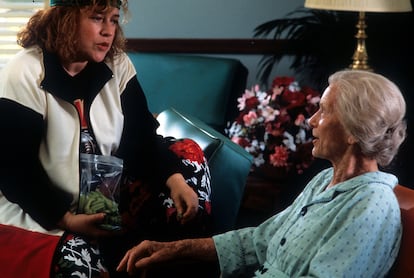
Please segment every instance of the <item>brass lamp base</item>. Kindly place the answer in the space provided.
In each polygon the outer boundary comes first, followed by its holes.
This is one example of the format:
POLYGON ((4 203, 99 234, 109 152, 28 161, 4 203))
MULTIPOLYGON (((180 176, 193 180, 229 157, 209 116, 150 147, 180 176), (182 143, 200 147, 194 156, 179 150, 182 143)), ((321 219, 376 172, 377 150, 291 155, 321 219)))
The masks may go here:
POLYGON ((365 45, 365 40, 367 37, 365 30, 367 26, 365 23, 365 12, 359 12, 359 19, 357 24, 356 25, 358 31, 355 37, 357 40, 357 46, 355 51, 353 55, 353 62, 349 67, 350 69, 359 70, 363 70, 372 71, 372 69, 368 64, 368 56, 365 45))

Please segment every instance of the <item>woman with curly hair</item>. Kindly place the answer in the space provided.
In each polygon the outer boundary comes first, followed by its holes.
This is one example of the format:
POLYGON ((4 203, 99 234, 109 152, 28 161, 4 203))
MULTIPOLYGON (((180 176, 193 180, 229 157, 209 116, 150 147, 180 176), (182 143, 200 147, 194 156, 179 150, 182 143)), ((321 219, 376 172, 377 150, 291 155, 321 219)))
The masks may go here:
POLYGON ((3 277, 107 277, 128 247, 144 239, 172 239, 210 234, 210 175, 203 152, 196 143, 188 139, 165 138, 155 133, 159 124, 150 112, 133 65, 125 52, 125 39, 120 24, 121 12, 127 16, 127 0, 51 0, 48 8, 38 11, 18 35, 18 42, 23 48, 6 66, 0 75, 0 145, 4 146, 0 161, 0 265, 3 277), (109 213, 96 204, 93 213, 83 213, 79 205, 81 198, 80 190, 83 168, 81 158, 87 155, 121 161, 123 168, 120 184, 120 203, 118 209, 121 229, 108 229, 109 213))

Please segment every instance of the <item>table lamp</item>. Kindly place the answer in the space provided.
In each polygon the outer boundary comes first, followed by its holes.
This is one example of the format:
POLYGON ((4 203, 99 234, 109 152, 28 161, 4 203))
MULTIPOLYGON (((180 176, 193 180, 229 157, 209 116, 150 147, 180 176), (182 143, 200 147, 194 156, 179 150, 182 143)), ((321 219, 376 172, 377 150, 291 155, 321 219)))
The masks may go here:
POLYGON ((305 0, 304 6, 307 8, 344 11, 354 11, 359 12, 359 18, 357 24, 356 23, 357 32, 355 36, 357 40, 357 45, 353 57, 353 62, 349 67, 352 69, 367 70, 371 71, 372 70, 368 63, 368 56, 365 45, 365 40, 367 37, 365 30, 367 26, 365 22, 365 12, 407 12, 412 10, 412 8, 410 0, 305 0))

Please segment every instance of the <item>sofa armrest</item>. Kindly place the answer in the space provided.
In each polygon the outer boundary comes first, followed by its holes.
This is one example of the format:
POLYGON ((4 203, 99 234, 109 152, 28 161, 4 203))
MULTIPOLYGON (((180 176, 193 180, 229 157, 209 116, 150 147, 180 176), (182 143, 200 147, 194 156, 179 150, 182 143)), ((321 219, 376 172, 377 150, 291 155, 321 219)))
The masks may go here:
POLYGON ((212 214, 214 225, 214 232, 218 233, 227 231, 236 227, 235 226, 247 178, 252 164, 252 156, 246 151, 223 135, 200 120, 192 116, 186 115, 171 108, 160 113, 157 118, 160 123, 158 133, 164 136, 172 136, 176 138, 190 138, 197 142, 204 151, 210 168, 212 193, 211 199, 212 205, 212 214))
POLYGON ((401 215, 401 219, 403 228, 403 232, 398 256, 388 277, 391 278, 414 278, 414 266, 412 261, 414 254, 414 240, 413 236, 414 230, 414 190, 408 187, 399 184, 394 188, 394 192, 397 198, 400 207, 401 215))

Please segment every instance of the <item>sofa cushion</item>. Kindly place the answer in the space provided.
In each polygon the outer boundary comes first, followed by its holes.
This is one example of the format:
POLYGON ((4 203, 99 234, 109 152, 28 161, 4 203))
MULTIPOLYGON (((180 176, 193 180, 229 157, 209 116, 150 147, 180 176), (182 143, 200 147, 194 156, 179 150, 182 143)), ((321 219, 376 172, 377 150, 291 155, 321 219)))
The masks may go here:
POLYGON ((151 113, 158 113, 171 107, 173 107, 187 114, 195 116, 216 129, 222 131, 229 119, 235 118, 237 97, 243 93, 246 84, 247 70, 237 59, 223 58, 207 56, 181 55, 158 53, 149 53, 127 52, 137 71, 137 76, 146 95, 151 113))

